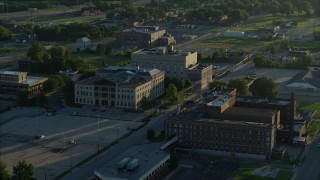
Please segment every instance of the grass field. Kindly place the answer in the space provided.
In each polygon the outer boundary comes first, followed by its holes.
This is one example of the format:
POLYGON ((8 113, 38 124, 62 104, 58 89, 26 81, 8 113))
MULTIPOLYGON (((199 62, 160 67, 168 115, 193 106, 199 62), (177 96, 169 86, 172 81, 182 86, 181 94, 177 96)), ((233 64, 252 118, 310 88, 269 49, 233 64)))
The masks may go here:
POLYGON ((320 118, 320 103, 318 102, 314 103, 303 103, 299 104, 299 108, 309 110, 316 110, 315 116, 318 118, 320 118))
MULTIPOLYGON (((290 170, 281 169, 275 168, 278 169, 278 173, 276 177, 274 178, 270 177, 266 177, 258 176, 253 175, 254 173, 255 168, 247 168, 249 169, 243 169, 237 170, 234 174, 232 179, 235 180, 274 180, 274 179, 278 180, 291 179, 292 175, 293 177, 294 172, 290 170)), ((270 168, 267 166, 263 166, 265 167, 256 167, 256 168, 260 168, 264 169, 265 168, 270 168)))
POLYGON ((255 19, 250 21, 250 20, 245 24, 242 26, 236 27, 231 30, 234 31, 251 31, 255 30, 260 27, 264 25, 271 25, 273 21, 282 21, 284 24, 290 22, 297 22, 297 26, 293 28, 290 28, 291 31, 297 31, 301 29, 314 21, 313 17, 309 17, 302 15, 295 14, 290 16, 273 16, 270 14, 267 15, 261 18, 255 19))
MULTIPOLYGON (((88 53, 82 52, 84 53, 76 53, 71 55, 73 58, 78 57, 84 59, 90 66, 90 70, 95 70, 103 67, 103 59, 104 59, 100 54, 96 53, 88 53)), ((106 59, 106 64, 109 65, 116 65, 123 62, 130 61, 130 58, 124 56, 112 55, 108 55, 106 59)))

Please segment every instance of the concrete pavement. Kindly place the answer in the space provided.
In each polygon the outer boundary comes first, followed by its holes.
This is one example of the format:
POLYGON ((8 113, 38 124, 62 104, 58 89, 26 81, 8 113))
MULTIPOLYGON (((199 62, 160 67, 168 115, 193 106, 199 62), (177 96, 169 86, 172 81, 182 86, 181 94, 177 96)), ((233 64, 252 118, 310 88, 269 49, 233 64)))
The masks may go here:
POLYGON ((176 109, 176 108, 171 110, 166 112, 166 113, 151 119, 149 123, 146 126, 135 132, 130 136, 126 139, 124 140, 120 143, 113 146, 108 150, 101 154, 100 156, 84 165, 73 170, 72 174, 69 174, 61 179, 65 180, 84 179, 86 179, 92 177, 94 170, 99 168, 112 159, 124 150, 134 145, 144 143, 146 140, 146 136, 147 130, 151 128, 156 130, 161 129, 163 129, 159 127, 164 127, 164 120, 166 119, 167 115, 177 110, 176 109))

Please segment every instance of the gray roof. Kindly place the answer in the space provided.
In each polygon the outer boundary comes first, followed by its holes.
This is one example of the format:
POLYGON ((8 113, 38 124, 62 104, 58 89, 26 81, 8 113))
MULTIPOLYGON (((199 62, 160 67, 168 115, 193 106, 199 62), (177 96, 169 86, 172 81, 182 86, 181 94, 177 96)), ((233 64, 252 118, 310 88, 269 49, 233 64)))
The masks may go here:
POLYGON ((107 162, 100 168, 95 171, 95 175, 103 176, 99 178, 106 179, 139 179, 145 175, 148 171, 154 167, 161 161, 170 157, 170 155, 159 148, 165 143, 152 143, 150 144, 145 144, 132 146, 122 152, 111 160, 107 162), (134 160, 138 158, 139 166, 132 170, 122 170, 118 169, 118 165, 121 161, 126 158, 130 158, 129 162, 134 160))
POLYGON ((313 86, 317 88, 320 88, 320 71, 305 71, 303 72, 302 72, 293 77, 287 84, 288 85, 296 83, 305 84, 311 84, 309 85, 313 86))
POLYGON ((77 39, 77 42, 87 42, 92 41, 90 39, 86 37, 82 37, 82 38, 77 39))

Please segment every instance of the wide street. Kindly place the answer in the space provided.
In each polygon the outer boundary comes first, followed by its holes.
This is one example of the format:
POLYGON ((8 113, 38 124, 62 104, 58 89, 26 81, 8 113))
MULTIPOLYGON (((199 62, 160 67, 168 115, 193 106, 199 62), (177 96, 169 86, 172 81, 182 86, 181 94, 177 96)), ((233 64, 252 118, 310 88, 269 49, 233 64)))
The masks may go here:
POLYGON ((296 167, 297 169, 295 174, 292 179, 295 180, 315 180, 319 179, 320 173, 319 167, 320 157, 320 147, 317 147, 317 143, 320 143, 319 138, 318 138, 311 144, 307 145, 303 155, 302 157, 305 156, 306 158, 302 165, 300 167, 298 166, 296 167))

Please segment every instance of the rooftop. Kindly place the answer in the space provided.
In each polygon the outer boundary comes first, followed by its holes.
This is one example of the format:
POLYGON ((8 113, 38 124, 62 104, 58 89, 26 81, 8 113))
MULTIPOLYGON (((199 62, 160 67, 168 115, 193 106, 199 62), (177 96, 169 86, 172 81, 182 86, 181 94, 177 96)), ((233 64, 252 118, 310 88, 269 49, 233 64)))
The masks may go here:
POLYGON ((125 67, 113 66, 109 66, 97 72, 97 75, 83 80, 78 82, 78 84, 90 85, 91 84, 101 84, 114 86, 118 85, 122 87, 135 87, 147 82, 158 76, 162 75, 164 72, 157 69, 147 69, 143 68, 141 69, 133 67, 125 67))
POLYGON ((23 72, 13 71, 0 71, 0 74, 11 75, 18 75, 27 74, 27 72, 23 72))
POLYGON ((256 117, 272 117, 278 112, 277 110, 261 109, 252 108, 236 107, 231 107, 229 108, 223 112, 223 115, 235 115, 241 117, 245 117, 249 116, 256 117))
POLYGON ((250 102, 255 103, 266 104, 283 105, 289 105, 290 103, 290 99, 279 99, 281 98, 275 99, 271 99, 259 97, 251 96, 237 96, 236 99, 237 102, 250 102))
POLYGON ((152 143, 150 144, 145 144, 132 146, 119 154, 100 168, 95 171, 96 176, 98 174, 104 177, 101 178, 108 179, 114 178, 121 179, 139 179, 144 175, 148 173, 148 171, 158 164, 161 160, 169 159, 170 155, 159 149, 165 143, 152 143), (128 164, 133 161, 137 162, 138 166, 131 170, 128 169, 128 164))

